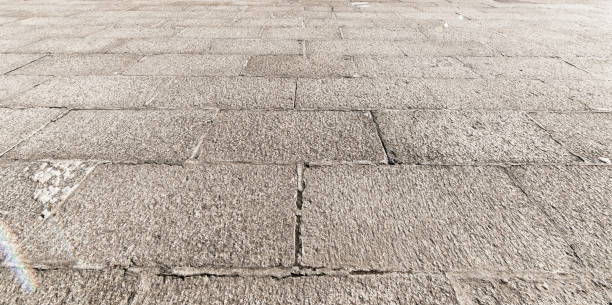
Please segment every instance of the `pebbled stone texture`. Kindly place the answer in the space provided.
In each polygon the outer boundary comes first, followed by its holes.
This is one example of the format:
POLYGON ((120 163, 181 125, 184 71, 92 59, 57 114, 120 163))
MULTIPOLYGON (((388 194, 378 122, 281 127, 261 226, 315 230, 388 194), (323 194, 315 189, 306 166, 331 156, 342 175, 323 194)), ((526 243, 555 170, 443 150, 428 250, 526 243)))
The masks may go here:
POLYGON ((56 109, 35 108, 31 109, 6 109, 0 108, 0 155, 4 154, 25 139, 32 135, 51 121, 59 117, 64 111, 56 109))

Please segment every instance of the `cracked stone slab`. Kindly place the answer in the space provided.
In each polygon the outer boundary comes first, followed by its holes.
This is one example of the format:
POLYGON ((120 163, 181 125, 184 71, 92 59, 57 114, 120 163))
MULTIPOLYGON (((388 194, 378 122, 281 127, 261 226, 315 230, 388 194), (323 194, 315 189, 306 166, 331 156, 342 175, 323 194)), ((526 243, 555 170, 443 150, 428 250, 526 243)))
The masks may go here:
POLYGON ((340 37, 338 29, 332 28, 264 28, 261 34, 262 38, 277 39, 296 39, 300 40, 335 39, 340 39, 340 37))
POLYGON ((317 162, 333 161, 382 162, 386 159, 376 132, 376 128, 369 113, 364 112, 300 111, 221 111, 217 116, 213 125, 204 138, 198 159, 209 161, 286 162, 302 161, 317 162))
POLYGON ((129 39, 108 51, 114 53, 160 54, 169 53, 177 54, 186 53, 205 53, 210 49, 211 43, 210 41, 201 39, 177 38, 172 38, 165 37, 161 38, 129 39))
POLYGON ((537 275, 525 273, 516 275, 500 273, 488 274, 478 274, 461 273, 449 275, 460 304, 567 304, 606 304, 610 302, 610 298, 605 291, 611 292, 610 284, 594 279, 572 275, 557 275, 549 274, 537 275))
POLYGON ((29 76, 7 75, 0 75, 0 100, 3 100, 22 92, 26 91, 45 81, 49 79, 49 77, 39 76, 29 76))
POLYGON ((34 107, 53 107, 109 109, 142 107, 156 96, 158 87, 172 80, 167 77, 142 77, 120 76, 76 76, 74 77, 57 77, 12 99, 0 102, 0 105, 34 107))
POLYGON ((69 112, 66 116, 50 125, 8 153, 6 157, 16 159, 90 159, 120 161, 148 161, 177 163, 188 159, 197 145, 198 140, 208 127, 214 115, 214 111, 194 110, 120 110, 84 110, 69 112))
POLYGON ((529 114, 548 131, 552 134, 552 137, 564 144, 568 150, 580 156, 589 162, 596 163, 609 163, 612 158, 612 113, 607 112, 597 113, 581 112, 583 113, 561 113, 539 112, 529 114))
POLYGON ((270 166, 195 164, 188 164, 181 166, 155 165, 100 165, 74 195, 57 211, 58 225, 64 229, 66 242, 74 248, 76 258, 81 262, 110 265, 179 266, 201 267, 210 265, 244 267, 290 266, 294 259, 295 201, 297 178, 294 166, 270 166))
POLYGON ((293 77, 305 77, 314 78, 339 76, 340 77, 350 77, 355 75, 355 67, 351 57, 331 57, 284 55, 269 55, 265 56, 251 56, 245 69, 245 75, 256 76, 293 77))
POLYGON ((116 75, 128 67, 136 63, 142 56, 132 55, 108 54, 66 54, 62 55, 55 55, 47 56, 31 64, 12 72, 12 74, 31 75, 60 75, 64 76, 87 75, 116 75))
POLYGON ((411 275, 351 276, 318 276, 276 279, 272 278, 242 277, 190 277, 183 279, 169 278, 164 281, 161 277, 153 278, 149 292, 143 297, 142 304, 212 303, 251 304, 259 303, 272 304, 332 304, 458 304, 451 287, 445 277, 439 274, 415 274, 411 275))
POLYGON ((377 112, 375 116, 381 131, 381 135, 391 159, 404 163, 431 163, 454 164, 489 163, 562 162, 578 162, 577 158, 550 137, 548 133, 540 128, 523 113, 510 111, 434 111, 417 111, 387 111, 377 112))
POLYGON ((238 77, 210 77, 200 78, 190 77, 188 78, 176 78, 158 90, 158 94, 148 105, 153 107, 184 108, 217 107, 235 109, 279 108, 288 109, 293 108, 293 100, 295 96, 295 80, 282 78, 238 77))
POLYGON ((0 109, 0 156, 24 140, 51 121, 59 117, 65 110, 37 108, 25 109, 0 109))
POLYGON ((512 167, 510 170, 525 190, 534 200, 555 222, 567 237, 573 249, 584 263, 589 270, 600 270, 604 272, 612 270, 612 236, 610 232, 612 228, 612 214, 610 213, 612 205, 612 190, 609 185, 612 180, 612 168, 608 166, 531 166, 527 167, 512 167))
POLYGON ((567 87, 569 91, 570 98, 575 101, 587 105, 590 109, 608 111, 612 110, 612 81, 602 80, 585 80, 581 81, 573 80, 556 80, 558 81, 547 80, 547 83, 550 83, 557 87, 567 87))
POLYGON ((594 57, 573 57, 568 59, 568 62, 570 62, 576 66, 587 71, 599 79, 603 79, 612 80, 612 59, 608 58, 594 57))
POLYGON ((133 296, 137 292, 139 284, 139 276, 120 270, 104 271, 104 272, 93 270, 89 271, 72 269, 42 270, 30 272, 21 279, 17 279, 8 268, 0 268, 0 293, 3 304, 21 304, 25 305, 54 304, 98 304, 103 305, 128 304, 133 296))
POLYGON ((0 74, 4 74, 21 67, 39 59, 44 56, 40 54, 0 54, 0 74))
POLYGON ((306 266, 371 270, 431 271, 444 270, 575 270, 577 263, 563 237, 548 218, 534 206, 501 167, 419 166, 324 166, 308 168, 304 173, 303 207, 301 221, 301 237, 303 248, 301 263, 306 266))
POLYGON ((397 109, 422 108, 439 107, 439 103, 435 100, 423 81, 418 79, 381 79, 359 78, 328 78, 324 79, 298 79, 296 102, 296 107, 304 109, 397 109))
POLYGON ((479 77, 473 71, 454 58, 448 57, 355 57, 356 75, 371 77, 409 77, 432 78, 470 78, 479 77))
POLYGON ((248 57, 240 55, 202 55, 170 54, 147 56, 137 64, 127 70, 124 74, 129 75, 168 75, 191 76, 238 76, 247 62, 248 57))
POLYGON ((479 74, 486 78, 495 78, 499 77, 537 79, 589 79, 592 77, 587 73, 557 58, 533 57, 463 57, 459 59, 468 66, 472 68, 479 74))

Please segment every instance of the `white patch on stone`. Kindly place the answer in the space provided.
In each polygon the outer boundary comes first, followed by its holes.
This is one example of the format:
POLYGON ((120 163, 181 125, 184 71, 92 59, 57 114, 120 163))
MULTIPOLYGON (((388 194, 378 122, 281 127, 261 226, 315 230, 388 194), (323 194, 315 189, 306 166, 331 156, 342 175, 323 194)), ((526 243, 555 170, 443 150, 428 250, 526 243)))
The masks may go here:
POLYGON ((51 206, 56 204, 64 200, 75 190, 79 182, 96 166, 92 164, 87 164, 81 161, 73 161, 69 160, 65 161, 55 161, 42 163, 39 167, 29 178, 38 183, 38 187, 32 197, 43 204, 46 210, 51 206))
POLYGON ((360 7, 368 7, 370 6, 368 2, 351 2, 352 7, 353 6, 360 7))
POLYGON ((599 161, 607 164, 611 164, 611 160, 608 158, 603 157, 599 157, 598 159, 599 161))

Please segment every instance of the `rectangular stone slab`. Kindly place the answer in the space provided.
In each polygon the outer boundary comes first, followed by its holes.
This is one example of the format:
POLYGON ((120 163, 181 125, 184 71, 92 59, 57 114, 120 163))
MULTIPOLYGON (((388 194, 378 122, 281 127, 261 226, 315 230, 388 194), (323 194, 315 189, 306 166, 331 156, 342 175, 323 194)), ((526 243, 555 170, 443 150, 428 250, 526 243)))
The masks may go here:
POLYGON ((45 55, 39 54, 0 54, 0 74, 4 74, 28 64, 44 56, 45 55))
POLYGON ((4 108, 0 110, 0 156, 24 140, 51 121, 59 117, 66 110, 38 108, 24 109, 8 109, 4 108))
POLYGON ((148 56, 124 72, 127 75, 167 75, 190 76, 238 76, 247 62, 248 57, 241 55, 207 55, 185 54, 164 54, 158 55, 148 56))
POLYGON ((83 75, 116 75, 128 67, 136 63, 142 56, 130 54, 58 54, 45 57, 33 63, 12 72, 12 74, 25 75, 62 75, 66 76, 83 75))
POLYGON ((323 166, 307 168, 304 174, 303 207, 301 221, 301 237, 303 248, 301 263, 306 266, 350 269, 416 271, 454 270, 574 270, 576 263, 569 247, 549 219, 534 206, 501 167, 415 166, 323 166))

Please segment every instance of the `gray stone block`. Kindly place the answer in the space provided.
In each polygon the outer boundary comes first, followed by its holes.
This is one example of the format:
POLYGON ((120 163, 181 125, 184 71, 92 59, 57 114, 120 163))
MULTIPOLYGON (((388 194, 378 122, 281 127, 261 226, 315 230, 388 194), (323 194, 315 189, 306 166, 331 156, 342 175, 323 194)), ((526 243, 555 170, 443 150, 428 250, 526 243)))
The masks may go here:
POLYGON ((49 38, 28 45, 20 48, 19 52, 32 53, 101 53, 118 43, 118 40, 110 38, 49 38))
POLYGON ((221 27, 190 27, 186 28, 176 35, 177 37, 194 38, 210 39, 221 38, 257 38, 261 30, 261 27, 244 28, 246 27, 236 27, 225 26, 221 27))
POLYGON ((302 43, 295 40, 283 40, 245 39, 217 39, 212 41, 210 52, 213 54, 234 54, 257 55, 298 55, 302 54, 302 43))
POLYGON ((404 55, 397 42, 391 41, 352 40, 316 40, 306 42, 306 54, 309 55, 327 56, 360 55, 400 56, 404 55))
POLYGON ((478 76, 473 71, 454 58, 448 57, 425 57, 421 58, 417 57, 356 57, 354 60, 356 65, 357 75, 372 77, 410 77, 433 78, 473 78, 478 76))
POLYGON ((40 54, 0 54, 0 74, 4 74, 28 64, 44 56, 40 54))
POLYGON ((535 57, 463 57, 459 59, 468 66, 473 68, 479 74, 486 78, 495 78, 500 77, 530 79, 589 79, 592 77, 586 72, 574 67, 560 59, 555 58, 535 57))
POLYGON ((2 155, 16 145, 30 136, 51 121, 59 117, 64 111, 56 109, 45 109, 41 108, 37 109, 4 109, 0 108, 0 155, 2 155))
POLYGON ((247 62, 248 57, 240 55, 198 55, 176 54, 166 54, 164 55, 158 55, 148 56, 124 72, 127 75, 167 75, 190 76, 238 76, 247 62))
POLYGON ((82 54, 76 55, 57 55, 47 56, 31 64, 14 71, 12 74, 25 75, 61 75, 65 76, 86 75, 116 75, 128 67, 137 63, 142 56, 138 55, 102 54, 82 54))
POLYGON ((41 76, 26 76, 6 75, 2 75, 0 78, 0 100, 4 100, 10 97, 20 93, 28 90, 50 79, 49 77, 41 76))
POLYGON ((245 70, 245 75, 260 76, 293 77, 301 77, 316 78, 337 76, 344 77, 350 77, 355 75, 355 67, 352 58, 348 57, 325 57, 277 55, 273 56, 252 56, 249 60, 245 70))
POLYGON ((202 39, 174 38, 164 37, 161 38, 130 39, 113 48, 108 52, 113 53, 126 53, 149 54, 165 54, 169 53, 173 54, 194 53, 207 53, 211 46, 211 42, 207 40, 202 39))

